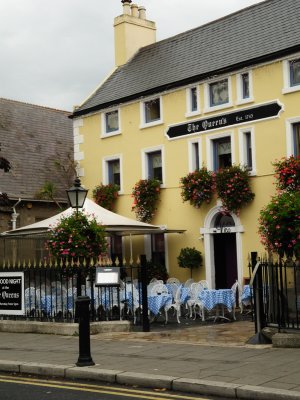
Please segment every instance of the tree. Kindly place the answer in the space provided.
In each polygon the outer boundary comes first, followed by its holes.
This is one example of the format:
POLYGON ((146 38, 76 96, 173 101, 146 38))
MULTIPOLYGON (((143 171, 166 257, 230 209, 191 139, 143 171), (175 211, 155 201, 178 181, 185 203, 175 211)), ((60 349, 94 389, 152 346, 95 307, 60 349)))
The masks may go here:
POLYGON ((201 252, 195 248, 185 247, 187 248, 182 248, 178 257, 177 256, 178 265, 183 268, 190 268, 191 274, 191 278, 192 276, 192 270, 201 266, 203 260, 201 252))

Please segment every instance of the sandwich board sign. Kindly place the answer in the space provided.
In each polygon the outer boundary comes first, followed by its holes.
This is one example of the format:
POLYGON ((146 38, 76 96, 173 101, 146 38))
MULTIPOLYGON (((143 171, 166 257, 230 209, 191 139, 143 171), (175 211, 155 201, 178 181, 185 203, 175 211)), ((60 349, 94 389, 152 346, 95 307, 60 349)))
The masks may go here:
POLYGON ((0 272, 0 315, 25 315, 24 292, 24 272, 0 272))

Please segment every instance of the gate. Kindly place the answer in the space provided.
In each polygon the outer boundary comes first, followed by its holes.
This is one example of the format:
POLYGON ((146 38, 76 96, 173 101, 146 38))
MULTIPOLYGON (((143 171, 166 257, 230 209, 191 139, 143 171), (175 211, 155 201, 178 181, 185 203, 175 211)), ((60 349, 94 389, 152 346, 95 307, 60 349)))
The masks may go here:
POLYGON ((285 330, 300 330, 300 266, 299 261, 289 259, 285 261, 281 260, 274 262, 264 260, 259 262, 253 287, 254 289, 254 297, 256 313, 260 312, 260 324, 264 327, 266 326, 278 328, 278 331, 285 330))

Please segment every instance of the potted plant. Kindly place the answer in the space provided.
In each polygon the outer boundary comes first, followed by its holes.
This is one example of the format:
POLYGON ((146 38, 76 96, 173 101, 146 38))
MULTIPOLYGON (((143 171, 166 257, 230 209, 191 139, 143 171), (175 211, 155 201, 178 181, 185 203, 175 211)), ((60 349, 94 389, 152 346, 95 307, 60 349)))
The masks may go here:
POLYGON ((206 167, 202 167, 202 168, 193 172, 189 173, 185 176, 180 179, 181 196, 184 201, 189 201, 194 207, 198 208, 204 203, 209 203, 211 200, 215 189, 214 174, 210 171, 208 171, 206 167))
POLYGON ((156 179, 146 179, 144 180, 140 180, 137 182, 132 190, 132 196, 134 199, 133 203, 132 208, 135 212, 138 220, 143 222, 150 223, 157 209, 157 204, 159 199, 160 191, 160 181, 156 179))
POLYGON ((178 265, 183 268, 190 268, 191 276, 192 278, 192 270, 201 266, 202 266, 203 258, 201 252, 194 247, 193 248, 187 247, 181 249, 179 256, 177 257, 178 265))
POLYGON ((47 247, 51 255, 56 258, 69 259, 88 259, 92 257, 98 257, 106 253, 107 248, 107 244, 104 227, 98 223, 94 217, 86 215, 81 212, 75 212, 69 216, 61 218, 58 224, 52 227, 48 235, 47 247))
POLYGON ((224 210, 224 212, 233 212, 239 215, 240 209, 252 201, 255 195, 251 190, 250 185, 250 178, 249 171, 245 168, 238 165, 232 165, 232 166, 221 169, 216 173, 216 189, 218 197, 221 199, 224 210))
POLYGON ((114 204, 116 200, 118 197, 119 186, 115 184, 109 184, 105 185, 101 183, 101 184, 96 186, 93 191, 93 197, 96 203, 102 207, 107 209, 111 211, 114 209, 114 204))

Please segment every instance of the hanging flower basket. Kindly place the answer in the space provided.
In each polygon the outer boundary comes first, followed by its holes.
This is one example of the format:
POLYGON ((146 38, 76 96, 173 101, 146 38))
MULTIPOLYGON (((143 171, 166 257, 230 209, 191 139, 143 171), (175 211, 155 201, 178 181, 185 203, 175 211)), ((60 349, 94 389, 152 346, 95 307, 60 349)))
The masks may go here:
POLYGON ((292 156, 288 158, 285 157, 280 160, 276 160, 273 164, 275 168, 275 177, 277 180, 276 185, 278 190, 284 190, 291 191, 300 190, 300 156, 296 157, 292 156))
POLYGON ((119 186, 115 184, 109 184, 105 185, 101 184, 95 187, 93 191, 93 197, 95 201, 98 205, 111 211, 114 209, 114 205, 116 200, 118 197, 119 186))
POLYGON ((47 247, 51 255, 57 258, 78 260, 78 259, 95 257, 96 258, 106 253, 107 248, 107 244, 104 227, 98 223, 94 217, 86 215, 81 212, 75 212, 69 216, 61 218, 59 222, 56 226, 51 227, 47 243, 47 247))
POLYGON ((159 199, 160 191, 160 181, 155 179, 149 179, 147 180, 141 180, 136 183, 132 191, 132 196, 134 200, 132 207, 132 210, 135 211, 137 219, 140 221, 150 223, 157 209, 157 204, 159 199))
POLYGON ((296 257, 300 257, 300 216, 299 212, 300 208, 300 190, 293 192, 286 191, 280 193, 273 197, 269 204, 261 210, 259 221, 259 232, 262 243, 267 250, 277 253, 281 256, 285 255, 288 257, 295 255, 296 257))
POLYGON ((204 203, 208 203, 211 201, 215 188, 214 175, 212 172, 208 171, 206 167, 202 167, 201 169, 190 173, 180 179, 181 196, 184 202, 189 201, 194 207, 198 208, 204 203))
POLYGON ((223 206, 225 212, 231 212, 235 213, 239 216, 240 209, 252 201, 255 195, 251 190, 250 185, 250 178, 249 171, 242 167, 237 165, 232 165, 232 166, 219 170, 216 174, 216 188, 218 197, 221 199, 223 206))
POLYGON ((300 208, 300 157, 292 157, 287 158, 283 158, 274 162, 276 183, 278 194, 273 196, 269 204, 262 209, 260 213, 259 226, 259 232, 262 243, 267 250, 276 253, 282 258, 285 254, 288 258, 294 255, 298 258, 300 257, 300 216, 299 212, 300 208))

